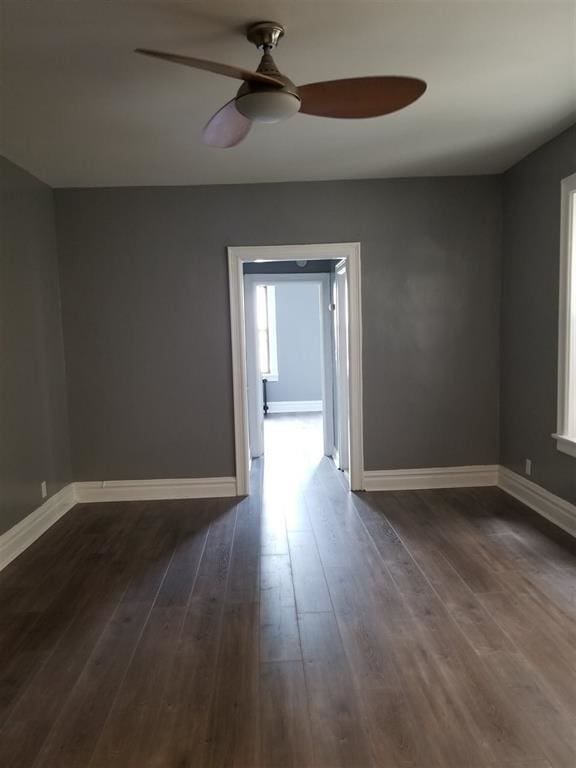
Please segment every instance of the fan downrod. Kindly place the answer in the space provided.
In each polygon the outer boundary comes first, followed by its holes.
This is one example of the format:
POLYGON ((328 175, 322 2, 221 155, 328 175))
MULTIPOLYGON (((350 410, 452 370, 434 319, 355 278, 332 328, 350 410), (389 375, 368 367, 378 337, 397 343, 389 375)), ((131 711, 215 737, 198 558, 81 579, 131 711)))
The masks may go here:
POLYGON ((246 36, 249 42, 253 43, 257 48, 266 52, 275 48, 280 40, 285 34, 285 29, 281 24, 271 21, 261 21, 249 25, 246 30, 246 36))

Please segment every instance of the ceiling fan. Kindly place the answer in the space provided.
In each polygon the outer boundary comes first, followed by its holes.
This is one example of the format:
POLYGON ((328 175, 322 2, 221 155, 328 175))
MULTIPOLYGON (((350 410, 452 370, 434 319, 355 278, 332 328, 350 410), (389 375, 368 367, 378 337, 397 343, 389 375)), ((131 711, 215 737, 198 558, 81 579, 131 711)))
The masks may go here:
POLYGON ((140 48, 134 52, 244 81, 235 97, 221 108, 209 121, 202 132, 203 141, 208 145, 223 148, 236 146, 245 138, 254 122, 274 123, 291 117, 298 112, 324 117, 357 119, 379 116, 402 109, 418 99, 426 89, 426 83, 418 78, 395 76, 373 76, 318 82, 296 87, 290 79, 278 71, 271 53, 286 30, 277 22, 263 21, 249 25, 246 32, 246 38, 264 52, 256 71, 187 56, 140 48))

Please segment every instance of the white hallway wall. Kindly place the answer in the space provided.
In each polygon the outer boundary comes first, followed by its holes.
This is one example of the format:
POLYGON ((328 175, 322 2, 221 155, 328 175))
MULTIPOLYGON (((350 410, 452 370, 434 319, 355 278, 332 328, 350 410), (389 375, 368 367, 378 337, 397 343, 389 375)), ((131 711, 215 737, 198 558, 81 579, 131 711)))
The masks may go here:
POLYGON ((276 282, 270 280, 270 285, 275 285, 276 293, 276 311, 279 378, 277 382, 268 382, 268 397, 270 402, 303 401, 320 401, 322 397, 322 357, 320 307, 320 285, 303 282, 276 282))

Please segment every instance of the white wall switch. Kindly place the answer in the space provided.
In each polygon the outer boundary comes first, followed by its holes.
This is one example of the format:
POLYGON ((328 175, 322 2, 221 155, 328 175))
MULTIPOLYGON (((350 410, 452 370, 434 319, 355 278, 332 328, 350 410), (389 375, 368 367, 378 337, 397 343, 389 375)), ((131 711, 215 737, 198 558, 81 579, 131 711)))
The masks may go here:
POLYGON ((41 484, 41 493, 42 499, 45 499, 47 496, 47 485, 46 481, 43 481, 41 484))
POLYGON ((532 463, 531 459, 526 459, 525 462, 525 473, 527 476, 531 476, 532 472, 532 463))

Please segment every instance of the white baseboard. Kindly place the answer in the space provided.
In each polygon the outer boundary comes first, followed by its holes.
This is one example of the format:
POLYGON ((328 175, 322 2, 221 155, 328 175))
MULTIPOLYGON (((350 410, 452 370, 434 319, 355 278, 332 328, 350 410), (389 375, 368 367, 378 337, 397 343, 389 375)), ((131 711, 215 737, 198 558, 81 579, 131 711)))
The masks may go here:
POLYGON ((372 491, 410 490, 461 487, 497 486, 572 535, 576 537, 576 506, 550 492, 524 477, 504 467, 496 465, 477 465, 473 466, 369 471, 364 472, 364 490, 372 491))
POLYGON ((506 468, 501 466, 499 470, 498 484, 500 488, 572 535, 576 537, 576 506, 550 492, 524 477, 506 468))
POLYGON ((237 492, 236 477, 218 477, 213 478, 171 479, 126 481, 105 481, 72 483, 66 486, 18 523, 0 536, 0 571, 35 541, 77 503, 88 502, 160 500, 235 497, 237 492))
POLYGON ((70 483, 48 499, 39 507, 7 531, 0 536, 0 571, 5 567, 35 541, 76 504, 74 484, 70 483))
POLYGON ((322 412, 322 400, 316 400, 312 401, 268 401, 269 413, 287 413, 318 412, 322 412))
POLYGON ((363 487, 367 491, 408 490, 460 487, 488 486, 498 484, 498 465, 476 465, 472 466, 444 467, 415 469, 365 471, 363 487))
MULTIPOLYGON (((206 478, 80 482, 67 485, 13 527, 0 536, 0 571, 35 541, 78 502, 132 501, 232 497, 237 495, 236 478, 232 477, 206 478)), ((503 490, 576 537, 576 506, 564 500, 525 478, 505 468, 494 465, 471 466, 371 471, 364 471, 364 489, 368 491, 406 490, 497 485, 503 490)))
POLYGON ((233 497, 237 495, 236 477, 216 477, 214 478, 196 478, 174 479, 79 482, 75 484, 77 502, 135 501, 233 497))

